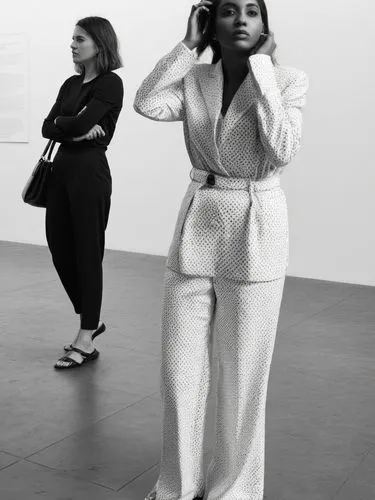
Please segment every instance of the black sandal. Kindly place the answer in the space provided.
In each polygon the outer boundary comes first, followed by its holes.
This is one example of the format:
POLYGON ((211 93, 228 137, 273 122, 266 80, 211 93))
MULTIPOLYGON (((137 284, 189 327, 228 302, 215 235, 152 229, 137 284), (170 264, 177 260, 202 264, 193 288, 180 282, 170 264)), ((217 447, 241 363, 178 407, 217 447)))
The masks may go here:
POLYGON ((71 348, 70 352, 74 351, 80 354, 82 358, 82 362, 78 362, 67 355, 65 355, 59 359, 54 365, 55 369, 61 369, 59 370, 66 369, 75 368, 80 366, 86 363, 97 359, 99 355, 99 351, 95 350, 90 353, 85 352, 80 349, 76 348, 71 348), (60 362, 68 363, 65 365, 58 365, 59 361, 60 362))
MULTIPOLYGON (((96 329, 92 335, 92 341, 98 336, 106 331, 106 327, 104 323, 102 322, 100 326, 96 329)), ((71 344, 64 346, 64 351, 68 352, 74 349, 73 345, 71 344)))

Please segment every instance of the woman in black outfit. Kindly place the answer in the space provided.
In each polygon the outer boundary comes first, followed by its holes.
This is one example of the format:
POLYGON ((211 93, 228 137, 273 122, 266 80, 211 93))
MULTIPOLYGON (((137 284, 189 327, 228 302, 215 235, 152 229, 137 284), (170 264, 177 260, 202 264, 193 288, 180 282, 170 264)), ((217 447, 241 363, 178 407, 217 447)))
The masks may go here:
POLYGON ((73 305, 75 312, 80 315, 80 329, 72 343, 64 348, 68 353, 57 361, 55 368, 63 369, 75 367, 98 357, 98 352, 93 345, 93 339, 105 330, 105 324, 100 322, 100 313, 102 298, 102 263, 104 252, 105 233, 110 209, 111 185, 111 176, 105 152, 113 136, 123 101, 123 87, 121 78, 112 71, 122 66, 119 54, 117 37, 109 21, 100 17, 87 17, 77 22, 71 46, 76 70, 79 74, 68 78, 61 87, 56 102, 44 122, 42 129, 43 136, 61 143, 53 162, 53 170, 47 196, 46 225, 46 234, 53 261, 62 283, 73 305))

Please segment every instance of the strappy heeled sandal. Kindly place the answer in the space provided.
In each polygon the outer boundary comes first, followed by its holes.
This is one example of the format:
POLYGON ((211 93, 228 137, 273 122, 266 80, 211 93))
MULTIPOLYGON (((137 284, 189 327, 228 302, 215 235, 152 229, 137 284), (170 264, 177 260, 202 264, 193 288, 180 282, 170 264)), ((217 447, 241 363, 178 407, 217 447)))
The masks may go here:
MULTIPOLYGON (((106 331, 106 327, 104 323, 102 322, 98 328, 94 331, 91 338, 92 338, 92 341, 97 337, 106 331)), ((73 350, 73 345, 71 344, 64 346, 64 351, 68 352, 72 350, 73 350)))
POLYGON ((69 369, 78 367, 84 364, 97 359, 99 355, 99 351, 95 350, 90 353, 85 352, 80 349, 74 347, 74 348, 70 349, 70 352, 76 352, 81 355, 83 361, 79 362, 72 358, 68 356, 70 355, 65 355, 59 359, 55 364, 54 367, 61 370, 64 369, 69 369), (65 363, 63 365, 59 364, 61 362, 65 363))

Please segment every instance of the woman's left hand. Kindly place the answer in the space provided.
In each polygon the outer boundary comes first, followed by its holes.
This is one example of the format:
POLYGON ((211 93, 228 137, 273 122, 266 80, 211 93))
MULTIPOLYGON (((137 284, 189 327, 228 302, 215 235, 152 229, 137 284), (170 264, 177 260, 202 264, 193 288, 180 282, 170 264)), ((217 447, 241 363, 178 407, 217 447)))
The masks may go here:
POLYGON ((274 34, 275 33, 271 32, 270 33, 265 40, 265 41, 256 52, 258 54, 263 54, 271 56, 273 55, 275 51, 277 46, 275 42, 274 34))
POLYGON ((73 142, 80 142, 84 140, 92 140, 105 136, 105 132, 100 125, 96 124, 95 126, 90 129, 90 131, 86 133, 86 134, 79 137, 76 137, 72 138, 73 142))
POLYGON ((85 135, 77 137, 73 137, 72 140, 74 142, 80 142, 87 139, 87 134, 85 134, 85 135))

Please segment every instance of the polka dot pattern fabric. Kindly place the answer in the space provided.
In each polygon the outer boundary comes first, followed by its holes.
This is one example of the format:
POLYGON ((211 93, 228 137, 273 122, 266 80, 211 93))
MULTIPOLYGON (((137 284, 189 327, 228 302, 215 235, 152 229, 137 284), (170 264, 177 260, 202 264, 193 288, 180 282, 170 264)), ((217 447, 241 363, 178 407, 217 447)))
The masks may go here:
POLYGON ((231 280, 187 276, 167 269, 165 277, 165 287, 162 320, 162 346, 161 391, 163 403, 163 442, 159 475, 156 485, 146 498, 150 500, 190 500, 203 495, 205 500, 262 500, 264 479, 264 435, 266 395, 271 361, 274 345, 284 279, 261 283, 238 283, 231 280), (219 362, 216 419, 216 441, 211 463, 206 472, 203 467, 203 448, 207 400, 211 381, 213 335, 216 336, 219 362))
MULTIPOLYGON (((223 90, 223 70, 221 60, 216 64, 198 64, 195 55, 181 42, 168 54, 162 58, 138 90, 134 104, 135 110, 150 119, 164 121, 183 121, 186 146, 194 168, 231 178, 248 179, 255 184, 271 177, 279 177, 285 167, 295 156, 301 145, 302 125, 302 110, 305 104, 308 81, 306 74, 296 69, 273 64, 269 56, 261 54, 249 56, 249 72, 233 99, 225 116, 220 118, 223 90)), ((231 279, 243 282, 266 281, 280 278, 285 275, 288 259, 287 209, 284 195, 278 186, 273 194, 259 192, 253 205, 247 191, 207 188, 204 182, 199 185, 193 182, 189 185, 179 213, 167 263, 170 269, 187 274, 231 279)))
MULTIPOLYGON (((248 282, 247 275, 261 277, 263 282, 274 279, 275 267, 279 269, 280 277, 284 276, 287 262, 288 240, 287 207, 284 193, 279 186, 279 178, 270 178, 250 185, 248 189, 236 189, 235 182, 227 182, 230 189, 220 188, 220 179, 217 180, 217 188, 202 186, 196 191, 189 208, 189 217, 179 219, 185 221, 182 230, 177 227, 177 231, 181 234, 179 249, 179 267, 181 272, 187 274, 200 275, 203 267, 206 275, 248 282), (274 263, 270 269, 267 265, 270 261, 274 263), (263 259, 258 258, 259 253, 263 255, 263 259)), ((229 181, 238 181, 230 177, 229 181)))

